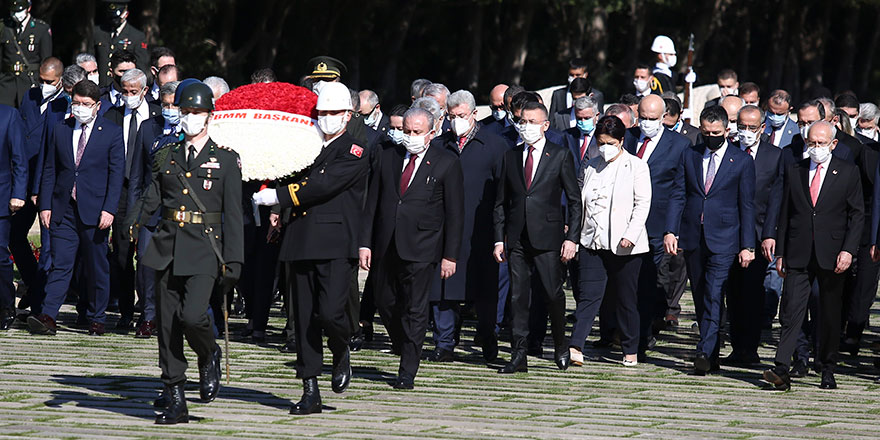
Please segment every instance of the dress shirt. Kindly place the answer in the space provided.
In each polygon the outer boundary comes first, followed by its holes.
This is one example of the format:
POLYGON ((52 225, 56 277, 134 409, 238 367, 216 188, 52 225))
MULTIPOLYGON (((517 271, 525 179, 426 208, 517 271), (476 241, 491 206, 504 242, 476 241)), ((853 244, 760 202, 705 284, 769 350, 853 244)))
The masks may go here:
POLYGON ((581 245, 588 249, 597 250, 612 250, 610 236, 612 195, 614 190, 614 184, 619 168, 619 159, 611 162, 601 162, 596 168, 595 172, 589 182, 585 183, 584 191, 587 195, 584 207, 584 221, 581 236, 581 245))
MULTIPOLYGON (((715 153, 714 159, 715 165, 715 169, 716 177, 720 167, 721 163, 727 148, 729 144, 727 140, 725 140, 721 147, 713 153, 715 153)), ((709 160, 712 156, 712 151, 707 148, 706 149, 703 156, 702 163, 702 168, 703 182, 705 186, 705 184, 708 171, 709 160)))
MULTIPOLYGON (((407 182, 407 187, 410 186, 427 152, 427 147, 423 152, 419 153, 416 157, 414 166, 412 174, 410 178, 409 182, 407 182)), ((404 158, 403 164, 402 171, 406 169, 412 155, 410 152, 407 152, 404 158)))
POLYGON ((115 107, 124 105, 124 100, 120 92, 118 91, 111 85, 108 93, 110 100, 111 105, 115 107))
POLYGON ((575 108, 572 105, 570 112, 569 122, 569 126, 566 128, 572 128, 576 127, 577 123, 577 120, 575 112, 575 108))
MULTIPOLYGON (((659 134, 654 137, 650 139, 643 155, 642 160, 647 161, 657 146, 664 133, 665 129, 661 127, 659 134)), ((645 138, 644 134, 640 134, 638 142, 636 145, 636 152, 639 150, 644 142, 645 138)))
POLYGON ((189 155, 189 150, 190 146, 195 147, 195 153, 194 157, 198 157, 201 151, 206 144, 209 137, 206 135, 199 139, 194 142, 188 141, 185 142, 186 148, 185 152, 188 159, 189 155))
MULTIPOLYGON (((830 159, 822 164, 822 169, 820 170, 819 183, 819 194, 821 194, 821 189, 827 174, 828 165, 830 164, 830 159)), ((810 166, 807 184, 808 186, 808 191, 816 172, 818 168, 818 164, 814 161, 810 161, 810 166)))
MULTIPOLYGON (((546 138, 542 136, 543 137, 532 146, 536 149, 532 152, 533 160, 533 166, 531 178, 533 183, 543 151, 544 147, 546 143, 546 138)), ((524 145, 523 160, 522 164, 524 169, 525 165, 529 152, 529 145, 524 145)))
MULTIPOLYGON (((74 161, 76 158, 78 145, 82 130, 82 124, 75 120, 72 138, 73 153, 74 161)), ((90 137, 91 132, 94 126, 95 120, 98 118, 94 118, 85 126, 86 134, 86 146, 90 137)))
POLYGON ((773 145, 779 147, 781 143, 781 141, 785 128, 787 124, 783 124, 780 128, 772 131, 773 135, 773 145))
POLYGON ((748 147, 741 143, 740 146, 742 151, 745 152, 750 148, 752 149, 747 153, 750 154, 753 160, 756 158, 757 151, 759 147, 760 143, 759 139, 754 146, 750 147, 748 147))
POLYGON ((63 90, 59 81, 58 88, 55 93, 48 98, 42 100, 40 107, 40 114, 44 114, 50 102, 56 99, 60 96, 63 90))
MULTIPOLYGON (((123 130, 123 134, 126 156, 127 158, 127 152, 130 144, 133 140, 128 139, 129 133, 129 126, 132 114, 132 110, 126 106, 124 109, 123 130)), ((136 109, 137 115, 137 130, 145 120, 149 118, 149 108, 145 96, 141 101, 140 106, 136 109)))
POLYGON ((378 131, 379 129, 379 125, 381 122, 383 114, 382 115, 381 109, 377 109, 375 110, 376 114, 376 118, 375 121, 371 124, 368 126, 371 128, 378 131))
POLYGON ((158 101, 160 97, 160 88, 157 82, 154 81, 152 87, 148 93, 153 97, 153 99, 158 101))

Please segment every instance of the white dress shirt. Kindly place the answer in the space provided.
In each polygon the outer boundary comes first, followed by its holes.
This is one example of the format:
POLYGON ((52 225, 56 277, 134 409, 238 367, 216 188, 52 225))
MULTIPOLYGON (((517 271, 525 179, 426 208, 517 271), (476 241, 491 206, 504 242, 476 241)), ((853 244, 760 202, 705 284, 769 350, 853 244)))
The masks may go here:
MULTIPOLYGON (((546 138, 542 136, 543 137, 532 146, 536 149, 532 152, 533 162, 533 167, 532 171, 531 180, 534 181, 537 169, 543 153, 543 149, 546 143, 546 138)), ((525 165, 527 158, 529 154, 529 145, 524 145, 523 160, 523 170, 525 170, 525 165)))
POLYGON ((704 153, 702 161, 702 171, 704 186, 708 172, 708 167, 710 158, 713 158, 715 165, 715 171, 716 177, 720 167, 721 163, 727 148, 729 144, 727 140, 725 140, 721 147, 714 152, 714 157, 712 156, 713 152, 707 148, 704 153))
MULTIPOLYGON (((82 130, 82 125, 78 122, 74 121, 74 128, 72 138, 73 153, 74 161, 76 160, 77 151, 80 137, 82 130)), ((92 129, 97 118, 93 118, 85 127, 86 135, 86 145, 88 142, 92 129)))
POLYGON ((595 174, 584 187, 585 196, 584 203, 584 220, 583 231, 581 235, 581 245, 588 249, 597 250, 612 250, 611 243, 611 200, 614 189, 614 185, 621 160, 615 160, 611 162, 601 162, 596 168, 595 174))
MULTIPOLYGON (((129 133, 129 126, 131 118, 131 115, 133 111, 126 106, 124 110, 124 116, 122 128, 125 148, 126 158, 130 142, 133 141, 128 139, 129 133)), ((137 130, 145 120, 149 118, 149 108, 145 96, 141 101, 140 106, 136 109, 137 115, 136 124, 137 122, 137 130)))
POLYGON ((371 128, 378 131, 379 129, 379 125, 381 122, 383 114, 382 115, 381 109, 377 109, 375 110, 376 114, 376 118, 374 122, 370 125, 368 126, 371 128))
MULTIPOLYGON (((409 182, 407 182, 407 187, 410 186, 417 172, 419 167, 427 152, 426 148, 422 153, 419 153, 416 157, 414 166, 412 174, 410 177, 409 182)), ((411 153, 407 152, 404 158, 403 164, 402 171, 406 169, 412 155, 411 153)))
POLYGON ((572 128, 576 127, 577 123, 577 120, 575 112, 575 109, 572 105, 571 107, 569 119, 569 124, 568 128, 572 128))
POLYGON ((787 123, 782 125, 779 129, 773 130, 773 136, 772 134, 773 140, 773 145, 779 147, 781 142, 782 137, 786 127, 787 123))
MULTIPOLYGON (((825 179, 827 172, 828 165, 830 164, 831 159, 830 159, 823 163, 820 171, 819 180, 819 194, 821 194, 821 189, 825 179)), ((808 191, 811 185, 817 169, 819 164, 811 160, 807 184, 808 186, 808 191)))
POLYGON ((745 146, 744 144, 740 143, 741 149, 744 152, 748 152, 746 151, 750 148, 752 149, 747 153, 752 157, 753 161, 756 157, 757 151, 759 147, 760 143, 760 141, 756 141, 756 143, 754 146, 750 147, 745 146))
MULTIPOLYGON (((661 127, 659 134, 649 140, 644 153, 642 159, 643 160, 647 161, 657 146, 664 133, 665 129, 661 127)), ((640 150, 644 142, 645 138, 644 134, 640 134, 638 142, 635 149, 636 153, 640 150)))
POLYGON ((59 81, 58 88, 55 93, 48 98, 43 100, 40 106, 40 110, 41 114, 44 114, 50 102, 53 101, 59 97, 63 91, 63 89, 59 81))

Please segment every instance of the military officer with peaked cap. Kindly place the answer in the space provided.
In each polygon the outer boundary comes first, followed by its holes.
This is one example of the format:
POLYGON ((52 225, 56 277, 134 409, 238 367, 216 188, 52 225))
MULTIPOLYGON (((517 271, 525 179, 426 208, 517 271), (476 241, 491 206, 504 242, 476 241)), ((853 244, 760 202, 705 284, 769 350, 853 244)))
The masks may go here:
POLYGON ((185 138, 181 141, 170 143, 154 154, 151 183, 127 220, 132 232, 136 231, 141 221, 146 221, 158 209, 162 219, 142 259, 143 264, 157 271, 156 292, 159 327, 159 362, 165 387, 155 406, 165 410, 155 419, 158 424, 185 423, 189 418, 184 394, 186 363, 183 345, 184 337, 198 356, 201 400, 211 402, 219 392, 221 351, 215 340, 208 312, 209 301, 217 278, 228 288, 232 286, 240 275, 243 258, 243 238, 240 161, 237 153, 219 146, 207 136, 207 128, 213 109, 213 92, 203 82, 191 82, 180 92, 181 128, 185 138))
POLYGON ((50 26, 43 21, 32 17, 30 13, 31 5, 30 0, 11 0, 9 10, 11 15, 4 18, 0 30, 0 104, 18 107, 30 88, 39 86, 39 77, 37 72, 42 61, 52 55, 52 36, 50 26))
POLYGON ((102 0, 102 14, 98 19, 99 23, 93 29, 92 35, 86 47, 96 55, 99 74, 99 85, 105 87, 111 83, 113 74, 110 62, 111 54, 120 49, 129 51, 135 54, 137 68, 148 73, 148 83, 150 82, 149 73, 149 54, 145 34, 126 21, 129 16, 128 4, 131 0, 102 0))

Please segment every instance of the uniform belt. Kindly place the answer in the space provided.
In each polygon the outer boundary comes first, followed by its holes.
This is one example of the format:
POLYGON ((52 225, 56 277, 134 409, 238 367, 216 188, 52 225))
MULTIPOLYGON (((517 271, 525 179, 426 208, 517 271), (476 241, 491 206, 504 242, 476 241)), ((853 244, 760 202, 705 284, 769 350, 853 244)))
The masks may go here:
POLYGON ((39 66, 33 66, 28 64, 17 62, 19 63, 14 63, 6 67, 4 70, 6 73, 19 74, 30 72, 35 72, 39 70, 39 66))
POLYGON ((203 213, 188 211, 183 211, 167 208, 163 212, 163 219, 175 222, 197 224, 219 224, 222 220, 222 213, 203 213))

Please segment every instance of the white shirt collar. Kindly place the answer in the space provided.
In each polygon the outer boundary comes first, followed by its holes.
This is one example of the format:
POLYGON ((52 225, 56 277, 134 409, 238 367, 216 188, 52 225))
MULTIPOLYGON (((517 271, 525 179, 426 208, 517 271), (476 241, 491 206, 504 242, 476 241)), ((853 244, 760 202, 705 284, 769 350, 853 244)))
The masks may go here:
POLYGON ((209 138, 208 136, 203 136, 202 138, 193 142, 187 141, 185 142, 186 146, 186 150, 185 152, 188 158, 190 145, 191 146, 195 147, 195 156, 197 157, 206 144, 209 138))
POLYGON ((672 76, 672 72, 671 70, 665 63, 657 62, 653 70, 654 73, 658 72, 666 74, 666 75, 671 77, 672 76))
POLYGON ((729 144, 729 140, 725 139, 721 147, 713 152, 707 147, 704 152, 704 157, 711 157, 712 153, 715 153, 718 159, 723 158, 727 148, 729 144))

